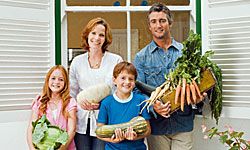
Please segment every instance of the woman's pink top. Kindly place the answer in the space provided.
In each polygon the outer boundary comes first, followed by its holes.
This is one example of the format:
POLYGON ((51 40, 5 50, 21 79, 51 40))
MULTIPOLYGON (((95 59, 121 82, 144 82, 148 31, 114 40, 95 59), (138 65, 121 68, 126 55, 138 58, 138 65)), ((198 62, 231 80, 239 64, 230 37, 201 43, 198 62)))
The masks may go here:
MULTIPOLYGON (((68 131, 67 121, 69 121, 63 116, 62 111, 62 100, 60 100, 57 107, 57 112, 56 119, 54 119, 52 109, 51 111, 50 107, 51 109, 50 104, 49 102, 47 108, 46 112, 46 116, 48 120, 49 120, 51 124, 57 126, 62 129, 68 131)), ((77 108, 77 104, 75 100, 76 99, 71 98, 69 103, 67 107, 66 106, 66 111, 69 112, 72 110, 77 108)), ((38 116, 39 112, 40 111, 38 111, 41 104, 40 102, 40 98, 39 100, 36 100, 32 107, 32 109, 38 116)), ((74 141, 72 141, 68 148, 68 150, 75 150, 75 146, 74 141)))

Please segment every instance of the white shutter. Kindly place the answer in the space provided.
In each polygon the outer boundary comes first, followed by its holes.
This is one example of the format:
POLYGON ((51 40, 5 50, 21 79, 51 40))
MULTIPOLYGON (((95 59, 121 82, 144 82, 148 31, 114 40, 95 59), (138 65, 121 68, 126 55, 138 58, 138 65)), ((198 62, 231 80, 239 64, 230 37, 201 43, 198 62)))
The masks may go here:
POLYGON ((215 56, 211 59, 218 64, 222 68, 223 80, 223 106, 230 107, 237 107, 240 109, 249 108, 250 104, 250 8, 250 0, 202 0, 202 32, 203 52, 211 49, 215 51, 215 56))
POLYGON ((50 0, 0 0, 0 110, 20 110, 29 109, 33 98, 41 92, 45 76, 50 66, 54 65, 54 1, 50 0))

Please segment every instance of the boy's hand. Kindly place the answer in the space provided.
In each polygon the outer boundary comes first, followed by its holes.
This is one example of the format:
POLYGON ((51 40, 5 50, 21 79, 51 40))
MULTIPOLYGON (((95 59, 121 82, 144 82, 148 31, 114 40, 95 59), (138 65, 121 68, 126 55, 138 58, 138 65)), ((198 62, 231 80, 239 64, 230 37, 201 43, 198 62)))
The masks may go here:
POLYGON ((116 128, 118 129, 115 129, 115 133, 111 138, 111 142, 114 143, 118 143, 124 140, 125 139, 124 134, 124 133, 120 128, 116 128))
POLYGON ((170 117, 169 112, 170 114, 171 109, 171 107, 170 109, 171 105, 170 102, 168 102, 164 104, 158 100, 156 100, 156 101, 153 106, 153 107, 155 111, 156 112, 162 116, 166 118, 170 117))
POLYGON ((127 130, 124 135, 127 140, 133 140, 137 137, 137 133, 135 131, 134 132, 132 127, 128 127, 130 128, 127 128, 127 130))

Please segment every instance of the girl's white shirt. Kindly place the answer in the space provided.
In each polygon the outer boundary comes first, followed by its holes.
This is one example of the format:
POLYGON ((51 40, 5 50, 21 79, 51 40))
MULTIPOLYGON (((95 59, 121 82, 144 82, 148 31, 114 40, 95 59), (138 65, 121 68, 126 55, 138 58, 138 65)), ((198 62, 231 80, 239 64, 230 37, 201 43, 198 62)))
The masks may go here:
MULTIPOLYGON (((74 98, 76 99, 78 93, 88 87, 93 85, 102 83, 104 82, 108 84, 112 87, 115 87, 112 83, 113 70, 116 64, 123 61, 122 57, 120 56, 106 51, 103 56, 100 66, 98 69, 92 69, 89 64, 88 59, 88 52, 77 56, 74 58, 71 64, 70 69, 69 75, 70 77, 70 95, 74 98)), ((88 119, 89 117, 90 119, 90 135, 92 136, 96 136, 95 131, 96 127, 96 121, 98 116, 99 110, 94 110, 90 111, 82 109, 78 103, 77 105, 77 125, 76 132, 82 134, 86 134, 88 119)), ((95 94, 97 93, 92 93, 95 94)))

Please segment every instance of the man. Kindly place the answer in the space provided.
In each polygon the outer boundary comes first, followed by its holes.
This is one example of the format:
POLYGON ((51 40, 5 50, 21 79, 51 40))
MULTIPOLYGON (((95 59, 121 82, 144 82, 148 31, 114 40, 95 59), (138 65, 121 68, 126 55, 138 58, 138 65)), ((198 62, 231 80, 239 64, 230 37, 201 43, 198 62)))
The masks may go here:
MULTIPOLYGON (((134 62, 134 64, 138 72, 138 80, 152 86, 156 87, 161 85, 165 80, 164 75, 169 73, 170 70, 175 68, 175 61, 182 53, 183 45, 175 40, 171 37, 170 29, 172 25, 173 21, 171 13, 169 9, 164 5, 160 3, 155 3, 150 9, 148 13, 148 20, 149 30, 151 31, 153 40, 145 47, 141 51, 137 53, 134 62)), ((188 150, 192 149, 192 145, 194 118, 194 112, 191 106, 185 105, 183 113, 180 109, 169 116, 170 108, 170 103, 163 104, 158 100, 153 106, 153 111, 156 116, 151 118, 150 122, 152 130, 151 134, 148 139, 149 150, 188 150)))

